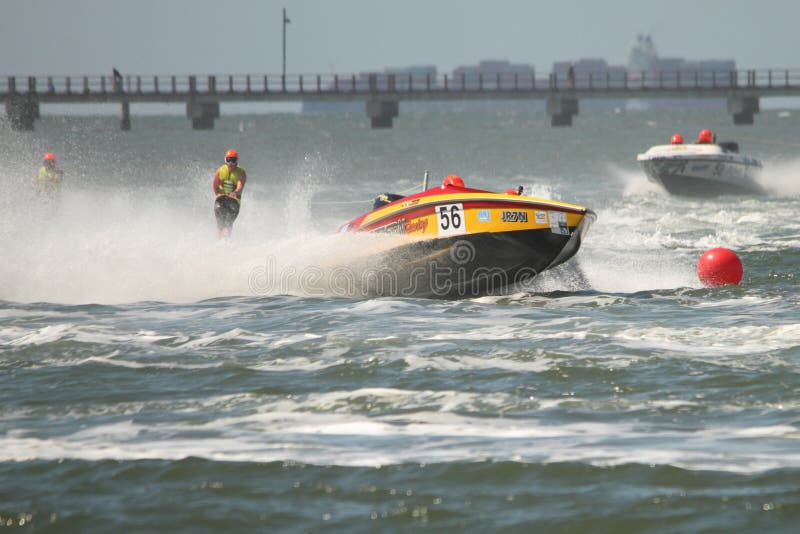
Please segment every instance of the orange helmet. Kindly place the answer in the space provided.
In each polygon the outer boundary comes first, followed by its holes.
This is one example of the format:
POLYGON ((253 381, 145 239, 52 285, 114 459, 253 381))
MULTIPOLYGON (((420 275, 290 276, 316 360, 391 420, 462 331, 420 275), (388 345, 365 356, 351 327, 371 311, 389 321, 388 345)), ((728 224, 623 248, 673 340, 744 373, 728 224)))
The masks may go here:
POLYGON ((44 154, 43 159, 45 161, 55 161, 56 159, 54 154, 50 152, 44 154))
POLYGON ((714 142, 714 137, 711 131, 707 129, 704 129, 699 132, 697 143, 707 143, 709 144, 714 142))
POLYGON ((238 152, 234 149, 229 149, 225 154, 225 158, 226 160, 230 158, 238 159, 238 152))
POLYGON ((683 144, 684 141, 682 135, 678 133, 675 134, 671 136, 671 144, 683 144))
POLYGON ((464 188, 465 186, 464 182, 459 176, 455 175, 449 175, 442 181, 442 187, 451 186, 464 188))

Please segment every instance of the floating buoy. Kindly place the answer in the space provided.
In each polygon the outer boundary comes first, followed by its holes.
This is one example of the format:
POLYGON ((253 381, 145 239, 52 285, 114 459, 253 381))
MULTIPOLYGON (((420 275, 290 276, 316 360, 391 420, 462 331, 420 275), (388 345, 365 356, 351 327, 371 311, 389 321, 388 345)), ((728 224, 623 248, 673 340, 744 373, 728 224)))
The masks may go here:
POLYGON ((742 278, 743 273, 743 269, 741 261, 737 255, 732 251, 725 248, 712 248, 703 253, 700 257, 697 266, 697 274, 701 282, 708 287, 713 287, 728 284, 738 285, 742 278))

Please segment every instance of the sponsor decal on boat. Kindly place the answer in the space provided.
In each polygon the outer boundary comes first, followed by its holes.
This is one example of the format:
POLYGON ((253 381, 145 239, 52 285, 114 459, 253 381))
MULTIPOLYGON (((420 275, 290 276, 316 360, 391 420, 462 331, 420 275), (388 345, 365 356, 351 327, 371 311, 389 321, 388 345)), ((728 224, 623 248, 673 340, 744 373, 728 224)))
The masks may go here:
POLYGON ((377 229, 374 231, 378 232, 396 234, 406 234, 406 219, 400 219, 377 229))
POLYGON ((563 235, 569 235, 569 227, 567 226, 566 213, 558 211, 550 211, 549 213, 550 227, 552 232, 556 234, 563 235))
POLYGON ((501 218, 502 222, 528 222, 528 215, 526 211, 503 211, 501 218))
POLYGON ((428 224, 427 218, 420 218, 422 219, 417 219, 407 222, 405 226, 405 233, 424 233, 427 228, 428 224))
POLYGON ((490 210, 486 209, 481 209, 479 210, 478 211, 478 222, 490 222, 491 220, 490 210))
POLYGON ((547 212, 543 211, 536 210, 534 213, 535 221, 538 224, 547 224, 548 219, 547 216, 547 212))

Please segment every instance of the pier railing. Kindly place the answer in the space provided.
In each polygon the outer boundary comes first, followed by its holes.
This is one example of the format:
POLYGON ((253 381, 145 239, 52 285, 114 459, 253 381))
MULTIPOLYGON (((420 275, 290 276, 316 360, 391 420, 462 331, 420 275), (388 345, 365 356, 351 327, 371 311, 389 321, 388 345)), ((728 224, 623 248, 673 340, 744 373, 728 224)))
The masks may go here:
POLYGON ((336 75, 303 74, 286 76, 238 74, 228 75, 128 75, 116 80, 113 76, 89 75, 5 76, 5 83, 0 82, 0 99, 15 94, 34 94, 40 97, 75 97, 99 95, 137 100, 136 96, 184 96, 192 94, 217 95, 259 95, 263 96, 289 94, 296 96, 366 94, 376 93, 391 94, 416 93, 440 94, 473 92, 486 93, 487 99, 497 93, 566 91, 573 90, 585 93, 612 91, 628 91, 635 93, 645 90, 665 92, 680 90, 739 89, 779 90, 788 89, 800 90, 800 69, 763 69, 731 71, 681 71, 635 72, 631 71, 577 72, 572 78, 565 72, 551 73, 543 77, 522 73, 439 75, 368 73, 336 75))
POLYGON ((726 98, 735 124, 752 124, 754 114, 760 111, 759 98, 769 96, 800 96, 800 69, 762 69, 723 71, 677 71, 639 72, 614 69, 598 72, 561 70, 537 77, 532 70, 489 74, 466 72, 443 75, 367 72, 355 74, 303 74, 290 76, 253 74, 157 75, 37 75, 0 77, 0 101, 5 101, 6 113, 14 130, 30 130, 39 114, 40 103, 120 103, 121 128, 130 129, 130 103, 184 102, 195 129, 212 128, 215 119, 220 115, 220 102, 363 101, 373 127, 390 127, 399 110, 399 102, 404 100, 513 99, 543 99, 554 126, 571 125, 573 116, 578 114, 578 100, 586 98, 726 98))

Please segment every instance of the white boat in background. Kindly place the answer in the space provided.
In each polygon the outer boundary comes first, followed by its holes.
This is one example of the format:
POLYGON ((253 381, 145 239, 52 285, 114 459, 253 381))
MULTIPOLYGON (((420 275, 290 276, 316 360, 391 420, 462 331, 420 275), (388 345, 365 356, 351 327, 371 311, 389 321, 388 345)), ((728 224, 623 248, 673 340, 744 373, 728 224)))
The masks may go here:
POLYGON ((650 180, 661 185, 671 194, 698 197, 709 197, 722 195, 761 194, 766 193, 756 179, 762 169, 762 161, 738 154, 738 144, 734 142, 724 142, 716 144, 674 144, 653 146, 644 153, 636 156, 650 180))

